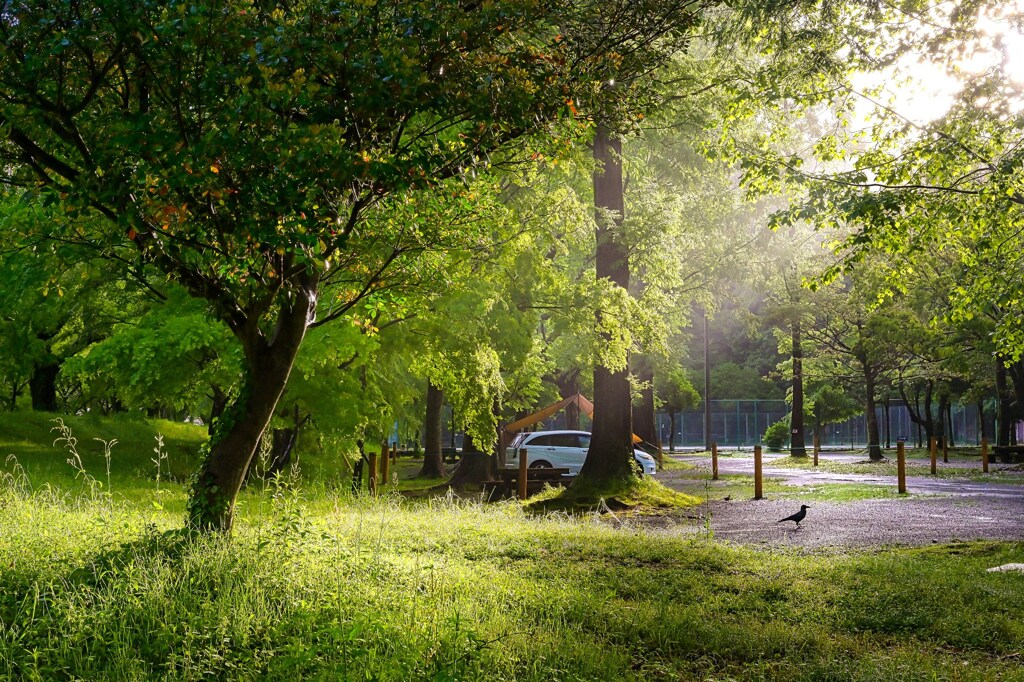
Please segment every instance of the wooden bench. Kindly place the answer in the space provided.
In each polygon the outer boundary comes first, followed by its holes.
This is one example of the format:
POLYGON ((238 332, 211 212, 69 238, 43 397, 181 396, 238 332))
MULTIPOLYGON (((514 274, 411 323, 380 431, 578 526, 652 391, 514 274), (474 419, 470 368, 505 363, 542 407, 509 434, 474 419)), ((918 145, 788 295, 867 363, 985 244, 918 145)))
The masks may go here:
MULTIPOLYGON (((567 486, 575 477, 569 476, 570 468, 547 468, 527 468, 527 494, 533 494, 542 490, 545 484, 555 486, 567 486)), ((499 468, 495 479, 483 481, 484 490, 496 497, 507 497, 516 495, 519 473, 518 469, 510 468, 499 468)))

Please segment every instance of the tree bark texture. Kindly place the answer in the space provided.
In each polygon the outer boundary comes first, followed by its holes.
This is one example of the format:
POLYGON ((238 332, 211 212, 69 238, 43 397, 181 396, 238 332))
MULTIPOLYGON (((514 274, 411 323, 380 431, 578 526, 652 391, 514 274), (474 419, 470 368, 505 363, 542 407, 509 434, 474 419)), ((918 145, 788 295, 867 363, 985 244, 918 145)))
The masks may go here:
POLYGON ((57 390, 56 386, 61 366, 60 360, 51 356, 48 360, 35 364, 29 383, 33 411, 54 412, 58 411, 57 390))
POLYGON ((874 369, 865 362, 864 368, 865 382, 865 411, 869 457, 873 461, 879 461, 883 459, 880 445, 878 421, 875 408, 876 404, 875 400, 876 380, 874 369))
POLYGON ((427 387, 424 432, 424 457, 422 467, 418 475, 427 478, 439 478, 445 476, 442 448, 442 431, 444 395, 442 390, 428 380, 427 387))
POLYGON ((204 530, 231 531, 234 503, 264 432, 273 416, 288 379, 297 354, 309 324, 315 319, 317 295, 317 281, 310 277, 292 290, 292 297, 281 302, 274 333, 267 339, 253 320, 233 330, 241 342, 246 361, 246 374, 241 394, 222 416, 208 445, 207 453, 193 486, 188 505, 189 522, 194 527, 204 530))
POLYGON ((803 355, 800 319, 796 318, 792 324, 792 353, 793 375, 791 425, 790 423, 791 438, 790 455, 794 457, 807 457, 804 421, 804 396, 802 363, 803 355))
MULTIPOLYGON (((562 399, 568 398, 579 393, 579 369, 573 369, 557 376, 554 380, 562 399)), ((580 430, 580 409, 575 403, 571 403, 565 407, 564 411, 566 422, 566 428, 572 430, 580 430)))
POLYGON ((645 385, 640 394, 640 402, 632 407, 632 417, 633 421, 632 432, 643 440, 640 447, 654 455, 660 448, 660 440, 656 425, 655 405, 653 384, 654 380, 654 373, 652 365, 648 358, 642 356, 636 364, 634 370, 636 378, 645 385))
POLYGON ((451 487, 460 488, 464 487, 479 486, 486 480, 491 480, 496 477, 495 458, 489 454, 481 451, 470 435, 466 434, 463 443, 463 447, 458 466, 447 484, 451 487))
POLYGON ((945 416, 948 397, 943 393, 940 397, 938 409, 935 422, 935 435, 937 439, 937 443, 939 448, 946 446, 946 441, 947 437, 946 430, 946 421, 945 416))
MULTIPOLYGON (((585 462, 577 480, 587 480, 599 486, 634 476, 632 464, 632 422, 631 393, 627 366, 615 372, 599 365, 594 368, 594 421, 591 445, 585 462)), ((624 210, 623 181, 621 159, 621 140, 612 136, 604 125, 599 124, 595 136, 593 153, 598 166, 593 177, 594 196, 596 212, 596 276, 598 280, 606 279, 628 291, 629 281, 628 253, 622 229, 624 210)), ((597 322, 601 322, 603 312, 597 311, 597 322)))
POLYGON ((1008 385, 1006 367, 998 357, 996 363, 996 391, 997 395, 996 406, 996 420, 997 424, 996 445, 1001 446, 1009 446, 1011 442, 1011 435, 1013 423, 1012 414, 1012 398, 1008 385))

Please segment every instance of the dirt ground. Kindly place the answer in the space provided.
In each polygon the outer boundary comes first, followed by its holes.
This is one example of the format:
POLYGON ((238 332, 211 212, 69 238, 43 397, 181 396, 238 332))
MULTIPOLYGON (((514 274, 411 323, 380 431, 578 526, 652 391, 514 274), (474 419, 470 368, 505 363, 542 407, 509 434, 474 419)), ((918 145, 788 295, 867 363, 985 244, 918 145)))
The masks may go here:
MULTIPOLYGON (((874 547, 897 545, 925 545, 933 543, 982 539, 1024 541, 1024 485, 990 484, 969 481, 928 479, 927 490, 923 480, 915 493, 904 498, 869 499, 846 502, 801 501, 799 495, 783 500, 738 500, 713 502, 669 515, 648 517, 637 521, 655 532, 691 535, 713 534, 715 539, 754 545, 815 548, 874 547), (798 511, 802 502, 808 504, 807 515, 798 528, 794 522, 777 523, 783 518, 798 511)), ((798 472, 775 470, 795 474, 786 482, 796 486, 813 484, 821 479, 804 480, 806 475, 798 472)), ((867 476, 844 475, 845 483, 894 483, 889 481, 873 481, 867 476)), ((745 459, 730 459, 728 467, 738 473, 748 468, 745 459)), ((674 488, 673 476, 659 477, 662 483, 674 488)))

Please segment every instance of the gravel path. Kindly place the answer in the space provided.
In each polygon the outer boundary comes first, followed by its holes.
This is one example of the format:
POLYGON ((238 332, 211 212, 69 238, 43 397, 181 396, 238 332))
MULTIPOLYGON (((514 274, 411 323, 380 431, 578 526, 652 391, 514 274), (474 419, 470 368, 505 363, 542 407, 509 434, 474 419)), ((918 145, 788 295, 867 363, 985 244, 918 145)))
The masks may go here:
POLYGON ((706 521, 710 517, 710 528, 715 538, 739 543, 771 546, 830 547, 874 547, 890 545, 924 545, 936 542, 983 539, 1024 541, 1024 500, 1013 501, 1003 498, 964 499, 911 497, 907 499, 862 500, 846 503, 811 502, 805 519, 797 529, 793 522, 775 523, 780 519, 799 510, 799 500, 714 502, 691 510, 684 516, 651 517, 641 521, 653 530, 690 535, 700 535, 707 532, 706 521))
MULTIPOLYGON (((810 501, 806 518, 798 529, 793 522, 776 523, 780 519, 798 511, 801 503, 798 497, 782 500, 748 500, 712 502, 679 514, 639 520, 653 531, 691 535, 705 534, 709 527, 715 538, 745 544, 815 548, 834 547, 875 547, 891 545, 923 545, 939 542, 981 539, 1024 541, 1024 486, 914 477, 908 480, 908 489, 919 494, 899 499, 870 499, 841 503, 810 501)), ((865 483, 894 486, 892 477, 829 474, 790 469, 770 469, 767 460, 764 474, 796 486, 829 483, 865 483)), ((724 473, 752 473, 752 458, 722 458, 719 470, 724 473)), ((673 476, 665 476, 661 481, 673 488, 673 476)))

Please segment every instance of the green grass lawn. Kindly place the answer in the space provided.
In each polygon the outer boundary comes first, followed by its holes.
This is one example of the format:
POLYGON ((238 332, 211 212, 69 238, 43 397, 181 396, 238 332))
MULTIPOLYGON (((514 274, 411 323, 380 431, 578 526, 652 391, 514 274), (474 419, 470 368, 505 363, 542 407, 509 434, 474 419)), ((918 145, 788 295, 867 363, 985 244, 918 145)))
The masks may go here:
MULTIPOLYGON (((986 573, 984 568, 1024 560, 1024 543, 971 543, 902 550, 808 552, 756 550, 699 539, 652 533, 628 525, 613 527, 594 514, 536 513, 513 501, 490 504, 447 497, 410 500, 393 491, 375 499, 351 495, 346 484, 320 480, 250 486, 241 498, 234 536, 187 537, 178 532, 185 488, 144 474, 130 496, 118 492, 135 474, 115 470, 130 457, 113 458, 112 489, 85 488, 71 474, 51 483, 34 457, 47 457, 48 443, 35 454, 21 450, 25 476, 7 466, 0 492, 0 679, 177 680, 240 679, 511 680, 1024 680, 1019 658, 1024 646, 1024 575, 986 573)), ((150 444, 140 428, 139 448, 150 444)))

